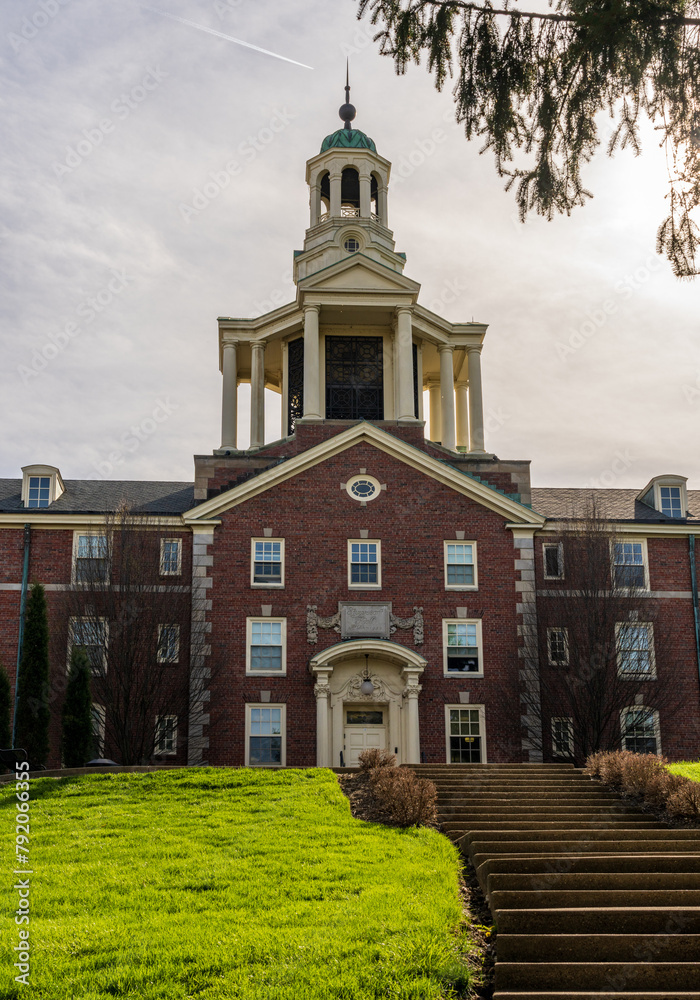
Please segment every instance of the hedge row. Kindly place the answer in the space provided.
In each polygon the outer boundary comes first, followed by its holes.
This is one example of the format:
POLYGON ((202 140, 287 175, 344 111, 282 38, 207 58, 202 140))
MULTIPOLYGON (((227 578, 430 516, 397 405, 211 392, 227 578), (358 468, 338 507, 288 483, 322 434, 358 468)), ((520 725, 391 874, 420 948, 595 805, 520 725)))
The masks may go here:
POLYGON ((668 760, 652 754, 639 754, 627 751, 593 753, 587 760, 585 773, 626 794, 642 798, 646 805, 666 810, 671 817, 700 820, 700 784, 680 775, 670 773, 666 768, 668 760))

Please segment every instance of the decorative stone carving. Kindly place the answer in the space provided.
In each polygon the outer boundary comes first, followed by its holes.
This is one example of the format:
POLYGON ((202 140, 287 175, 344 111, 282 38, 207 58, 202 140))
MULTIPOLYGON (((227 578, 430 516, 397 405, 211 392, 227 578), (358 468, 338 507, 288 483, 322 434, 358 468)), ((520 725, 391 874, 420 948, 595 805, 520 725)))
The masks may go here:
POLYGON ((376 675, 370 673, 370 678, 374 686, 374 691, 370 694, 366 694, 361 691, 361 686, 366 677, 359 673, 350 679, 346 691, 346 700, 351 701, 371 701, 386 702, 389 698, 383 680, 376 675))
POLYGON ((413 616, 402 618, 394 615, 388 602, 384 604, 367 602, 357 603, 342 602, 339 610, 336 614, 324 617, 317 614, 317 605, 307 605, 307 640, 309 644, 316 644, 318 640, 318 629, 332 629, 345 639, 378 638, 387 639, 398 629, 412 629, 414 644, 419 646, 424 640, 424 630, 423 607, 413 606, 413 616))

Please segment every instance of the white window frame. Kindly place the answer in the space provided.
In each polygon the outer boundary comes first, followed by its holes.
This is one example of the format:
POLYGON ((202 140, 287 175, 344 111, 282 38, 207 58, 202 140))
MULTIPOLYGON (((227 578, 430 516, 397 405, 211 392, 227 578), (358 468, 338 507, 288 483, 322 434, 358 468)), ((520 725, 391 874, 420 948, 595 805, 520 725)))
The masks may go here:
POLYGON ((286 714, 286 703, 245 703, 245 753, 244 762, 246 767, 253 767, 276 768, 286 766, 286 747, 287 737, 286 714), (264 764, 251 764, 250 759, 251 715, 251 709, 255 708, 268 709, 281 709, 280 719, 281 737, 281 760, 279 764, 268 763, 264 764))
POLYGON ((445 590, 456 591, 474 591, 478 590, 478 566, 477 545, 476 541, 457 539, 443 540, 444 583, 445 590), (448 553, 448 545, 463 546, 472 546, 472 561, 474 580, 473 584, 448 584, 448 553))
POLYGON ((111 558, 112 554, 110 540, 107 531, 94 530, 91 529, 87 530, 76 530, 73 534, 73 541, 72 564, 71 582, 73 586, 82 587, 105 587, 109 585, 111 572, 111 558), (77 579, 76 573, 78 562, 78 558, 79 542, 81 537, 100 537, 105 539, 106 545, 107 576, 105 580, 101 581, 82 581, 77 579))
POLYGON ((481 763, 488 763, 485 718, 485 706, 481 704, 461 703, 445 704, 445 741, 446 763, 450 765, 450 711, 455 710, 477 710, 479 713, 479 726, 481 742, 481 763))
POLYGON ((285 538, 271 538, 252 537, 251 542, 250 587, 257 589, 283 589, 285 585, 285 538), (280 547, 281 569, 280 582, 255 582, 255 547, 256 543, 279 543, 280 547))
POLYGON ((568 628, 557 626, 547 627, 547 655, 548 665, 557 667, 569 665, 569 645, 568 628), (552 655, 552 637, 553 633, 561 633, 564 637, 565 659, 561 660, 554 659, 552 655))
POLYGON ((662 756, 662 752, 660 732, 660 723, 658 710, 652 709, 642 705, 636 705, 623 708, 620 712, 621 749, 626 749, 625 741, 626 739, 625 733, 627 728, 625 718, 630 713, 635 713, 644 712, 651 713, 653 718, 654 730, 654 737, 656 741, 656 756, 662 756))
POLYGON ((555 758, 564 758, 568 759, 574 755, 574 730, 572 717, 552 717, 551 721, 552 753, 555 758), (555 736, 555 723, 566 723, 567 733, 567 741, 568 753, 561 753, 557 751, 557 746, 555 736))
POLYGON ((103 662, 103 668, 102 673, 95 672, 92 667, 92 663, 90 666, 91 677, 96 677, 105 676, 107 672, 108 660, 109 634, 109 622, 107 618, 100 616, 94 616, 87 615, 83 616, 70 616, 68 625, 67 673, 70 671, 70 667, 73 647, 84 645, 75 641, 75 625, 78 623, 101 623, 104 631, 103 662))
POLYGON ((106 709, 103 705, 93 702, 91 706, 92 730, 96 752, 98 757, 104 757, 105 747, 106 717, 106 709))
POLYGON ((558 542, 554 543, 548 542, 542 542, 543 578, 546 580, 562 580, 565 578, 564 563, 564 549, 563 542, 558 542), (557 549, 558 555, 558 564, 560 571, 558 575, 552 575, 547 573, 546 549, 557 549))
POLYGON ((162 538, 160 542, 160 575, 165 576, 179 576, 182 572, 182 538, 162 538), (165 569, 165 544, 177 544, 177 569, 165 569))
POLYGON ((66 491, 59 470, 55 467, 43 465, 33 465, 22 468, 23 477, 21 498, 23 507, 33 510, 45 510, 66 491), (48 504, 40 506, 29 507, 30 478, 46 478, 50 479, 48 504))
POLYGON ((653 623, 634 621, 620 622, 615 624, 616 658, 617 658, 618 676, 638 680, 657 680, 655 653, 654 632, 653 623), (623 661, 620 633, 625 629, 646 629, 648 638, 649 666, 649 671, 639 671, 625 668, 623 661))
POLYGON ((382 564, 381 541, 377 539, 362 538, 358 539, 354 538, 347 540, 347 571, 348 589, 357 590, 379 590, 382 586, 382 564), (377 563, 377 583, 352 583, 352 544, 363 544, 376 545, 377 563))
POLYGON ((649 567, 647 539, 634 536, 621 536, 611 541, 611 558, 612 580, 613 588, 618 590, 622 593, 634 594, 650 591, 650 586, 649 567), (641 548, 644 571, 644 587, 618 587, 616 582, 615 569, 617 565, 625 565, 615 563, 615 544, 640 544, 641 548))
POLYGON ((175 623, 158 624, 157 635, 157 662, 161 664, 178 664, 180 661, 180 625, 175 623), (176 648, 174 657, 163 655, 162 644, 162 635, 164 629, 176 629, 176 648))
POLYGON ((159 715, 155 717, 154 744, 154 756, 162 757, 163 756, 175 756, 177 753, 178 731, 178 715, 159 715), (158 750, 158 744, 159 735, 158 731, 160 722, 167 720, 174 720, 174 724, 172 736, 172 749, 168 750, 158 750))
POLYGON ((484 657, 482 623, 481 619, 459 618, 442 619, 443 676, 453 678, 484 678, 484 657), (480 670, 474 672, 470 671, 448 671, 448 626, 453 624, 476 625, 476 634, 480 670))
POLYGON ((246 619, 246 676, 269 677, 285 676, 287 672, 287 658, 286 654, 287 642, 287 621, 286 617, 251 616, 246 619), (266 623, 281 623, 281 670, 274 670, 264 671, 251 669, 252 655, 252 625, 259 622, 266 623))
POLYGON ((687 481, 686 477, 671 475, 662 475, 652 479, 636 498, 642 502, 663 514, 661 499, 661 488, 665 487, 676 488, 680 490, 681 517, 677 519, 671 515, 663 515, 672 520, 681 520, 686 518, 688 514, 687 481))

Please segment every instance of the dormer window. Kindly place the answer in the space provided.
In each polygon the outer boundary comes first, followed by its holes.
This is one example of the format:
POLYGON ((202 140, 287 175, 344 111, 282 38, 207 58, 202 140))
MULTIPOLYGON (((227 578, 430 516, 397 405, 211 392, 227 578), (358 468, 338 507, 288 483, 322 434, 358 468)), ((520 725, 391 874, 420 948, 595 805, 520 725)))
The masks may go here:
POLYGON ((61 496, 65 489, 59 470, 54 467, 43 465, 34 465, 23 468, 22 503, 25 508, 47 508, 57 499, 61 496))
POLYGON ((667 518, 682 519, 687 516, 687 504, 686 477, 666 475, 653 478, 636 499, 658 511, 667 518))

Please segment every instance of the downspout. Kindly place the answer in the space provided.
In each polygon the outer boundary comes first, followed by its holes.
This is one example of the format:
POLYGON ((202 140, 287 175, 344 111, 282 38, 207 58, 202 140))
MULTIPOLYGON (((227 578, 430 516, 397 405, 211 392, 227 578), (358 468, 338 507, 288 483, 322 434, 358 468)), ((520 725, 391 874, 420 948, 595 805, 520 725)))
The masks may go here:
POLYGON ((700 611, 698 597, 698 587, 695 552, 695 534, 689 534, 689 557, 691 576, 691 584, 694 618, 696 653, 699 678, 700 680, 700 611))
POLYGON ((12 747, 15 747, 16 721, 18 701, 18 679, 23 647, 24 626, 29 567, 31 524, 24 524, 24 550, 23 569, 21 589, 19 621, 17 656, 15 683, 15 691, 12 736, 12 747))

